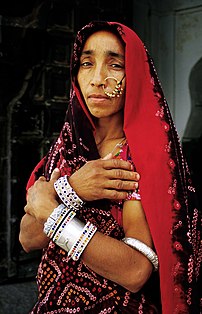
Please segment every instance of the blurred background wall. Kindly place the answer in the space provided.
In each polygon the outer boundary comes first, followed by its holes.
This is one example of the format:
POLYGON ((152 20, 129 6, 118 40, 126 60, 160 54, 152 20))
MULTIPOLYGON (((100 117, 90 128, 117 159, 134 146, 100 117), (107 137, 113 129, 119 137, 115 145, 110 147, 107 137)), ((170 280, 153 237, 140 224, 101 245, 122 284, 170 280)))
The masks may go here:
POLYGON ((0 226, 0 283, 15 282, 26 280, 34 277, 41 252, 24 253, 18 241, 19 225, 25 203, 25 186, 33 167, 47 151, 62 126, 65 112, 68 105, 69 89, 69 63, 73 40, 77 30, 87 23, 92 20, 108 20, 121 22, 133 28, 145 43, 153 58, 181 140, 186 157, 190 165, 201 204, 202 174, 201 158, 202 154, 202 51, 202 0, 166 1, 154 0, 116 0, 116 6, 113 0, 36 0, 22 1, 2 0, 0 4, 0 209, 1 213, 0 226))

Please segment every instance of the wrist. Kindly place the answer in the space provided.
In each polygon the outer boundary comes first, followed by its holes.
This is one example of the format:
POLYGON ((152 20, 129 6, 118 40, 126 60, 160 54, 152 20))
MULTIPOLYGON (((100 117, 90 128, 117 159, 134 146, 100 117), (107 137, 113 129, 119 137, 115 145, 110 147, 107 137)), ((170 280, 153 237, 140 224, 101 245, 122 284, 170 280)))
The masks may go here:
POLYGON ((60 204, 57 208, 55 208, 45 223, 43 231, 49 238, 64 250, 68 253, 69 258, 71 258, 76 261, 78 260, 98 228, 89 222, 85 224, 75 217, 77 212, 71 210, 70 208, 66 208, 64 204, 60 204))
POLYGON ((58 207, 59 205, 60 204, 56 201, 53 201, 53 202, 46 204, 46 206, 42 212, 41 211, 41 216, 37 218, 35 219, 37 219, 39 223, 44 225, 44 224, 47 220, 49 216, 53 213, 54 209, 58 207))
POLYGON ((61 177, 56 181, 55 180, 54 187, 56 192, 61 201, 68 207, 71 206, 73 210, 77 211, 82 207, 84 203, 82 199, 80 199, 80 198, 74 190, 69 182, 69 179, 66 174, 65 176, 61 177))

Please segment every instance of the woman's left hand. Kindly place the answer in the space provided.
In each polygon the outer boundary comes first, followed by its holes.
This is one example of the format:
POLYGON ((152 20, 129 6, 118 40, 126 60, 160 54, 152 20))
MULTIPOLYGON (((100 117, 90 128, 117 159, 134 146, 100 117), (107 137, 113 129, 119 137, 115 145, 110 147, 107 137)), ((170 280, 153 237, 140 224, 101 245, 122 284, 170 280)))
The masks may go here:
POLYGON ((42 224, 45 222, 53 210, 58 206, 57 195, 54 188, 54 182, 60 177, 60 173, 58 169, 55 169, 52 174, 50 180, 51 181, 46 181, 46 177, 42 176, 36 181, 32 187, 30 187, 27 193, 27 203, 24 209, 26 213, 30 214, 31 215, 36 218, 37 221, 42 224))

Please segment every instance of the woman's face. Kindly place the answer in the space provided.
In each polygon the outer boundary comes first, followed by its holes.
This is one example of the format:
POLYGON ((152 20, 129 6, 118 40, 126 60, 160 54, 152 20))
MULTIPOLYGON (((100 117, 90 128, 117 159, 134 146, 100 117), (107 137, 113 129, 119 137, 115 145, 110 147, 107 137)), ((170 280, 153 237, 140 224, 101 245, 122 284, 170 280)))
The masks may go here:
POLYGON ((116 80, 119 81, 124 77, 125 71, 124 48, 121 42, 116 35, 107 31, 98 31, 90 36, 87 40, 82 51, 80 59, 80 65, 78 73, 78 83, 86 104, 91 114, 97 118, 103 118, 112 116, 121 113, 124 103, 125 78, 123 79, 121 87, 123 88, 123 93, 118 97, 110 97, 105 94, 105 92, 111 93, 114 89, 117 83, 116 80), (105 79, 108 77, 112 77, 113 78, 105 79))

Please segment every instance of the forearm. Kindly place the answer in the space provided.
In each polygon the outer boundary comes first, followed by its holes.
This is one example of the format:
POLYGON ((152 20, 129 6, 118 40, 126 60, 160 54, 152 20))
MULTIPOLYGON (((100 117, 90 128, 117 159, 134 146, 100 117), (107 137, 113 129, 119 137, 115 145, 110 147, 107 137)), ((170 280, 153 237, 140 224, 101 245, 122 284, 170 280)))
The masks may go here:
POLYGON ((20 229, 19 240, 23 248, 26 252, 29 252, 33 250, 41 249, 47 246, 49 240, 43 231, 43 224, 38 223, 36 219, 32 216, 28 214, 25 214, 22 218, 20 226, 20 229))
POLYGON ((120 285, 133 292, 136 292, 141 289, 141 288, 151 275, 152 269, 152 265, 144 255, 137 251, 129 247, 122 242, 108 236, 106 236, 99 232, 96 233, 86 248, 81 257, 84 263, 94 271, 100 275, 120 285))

